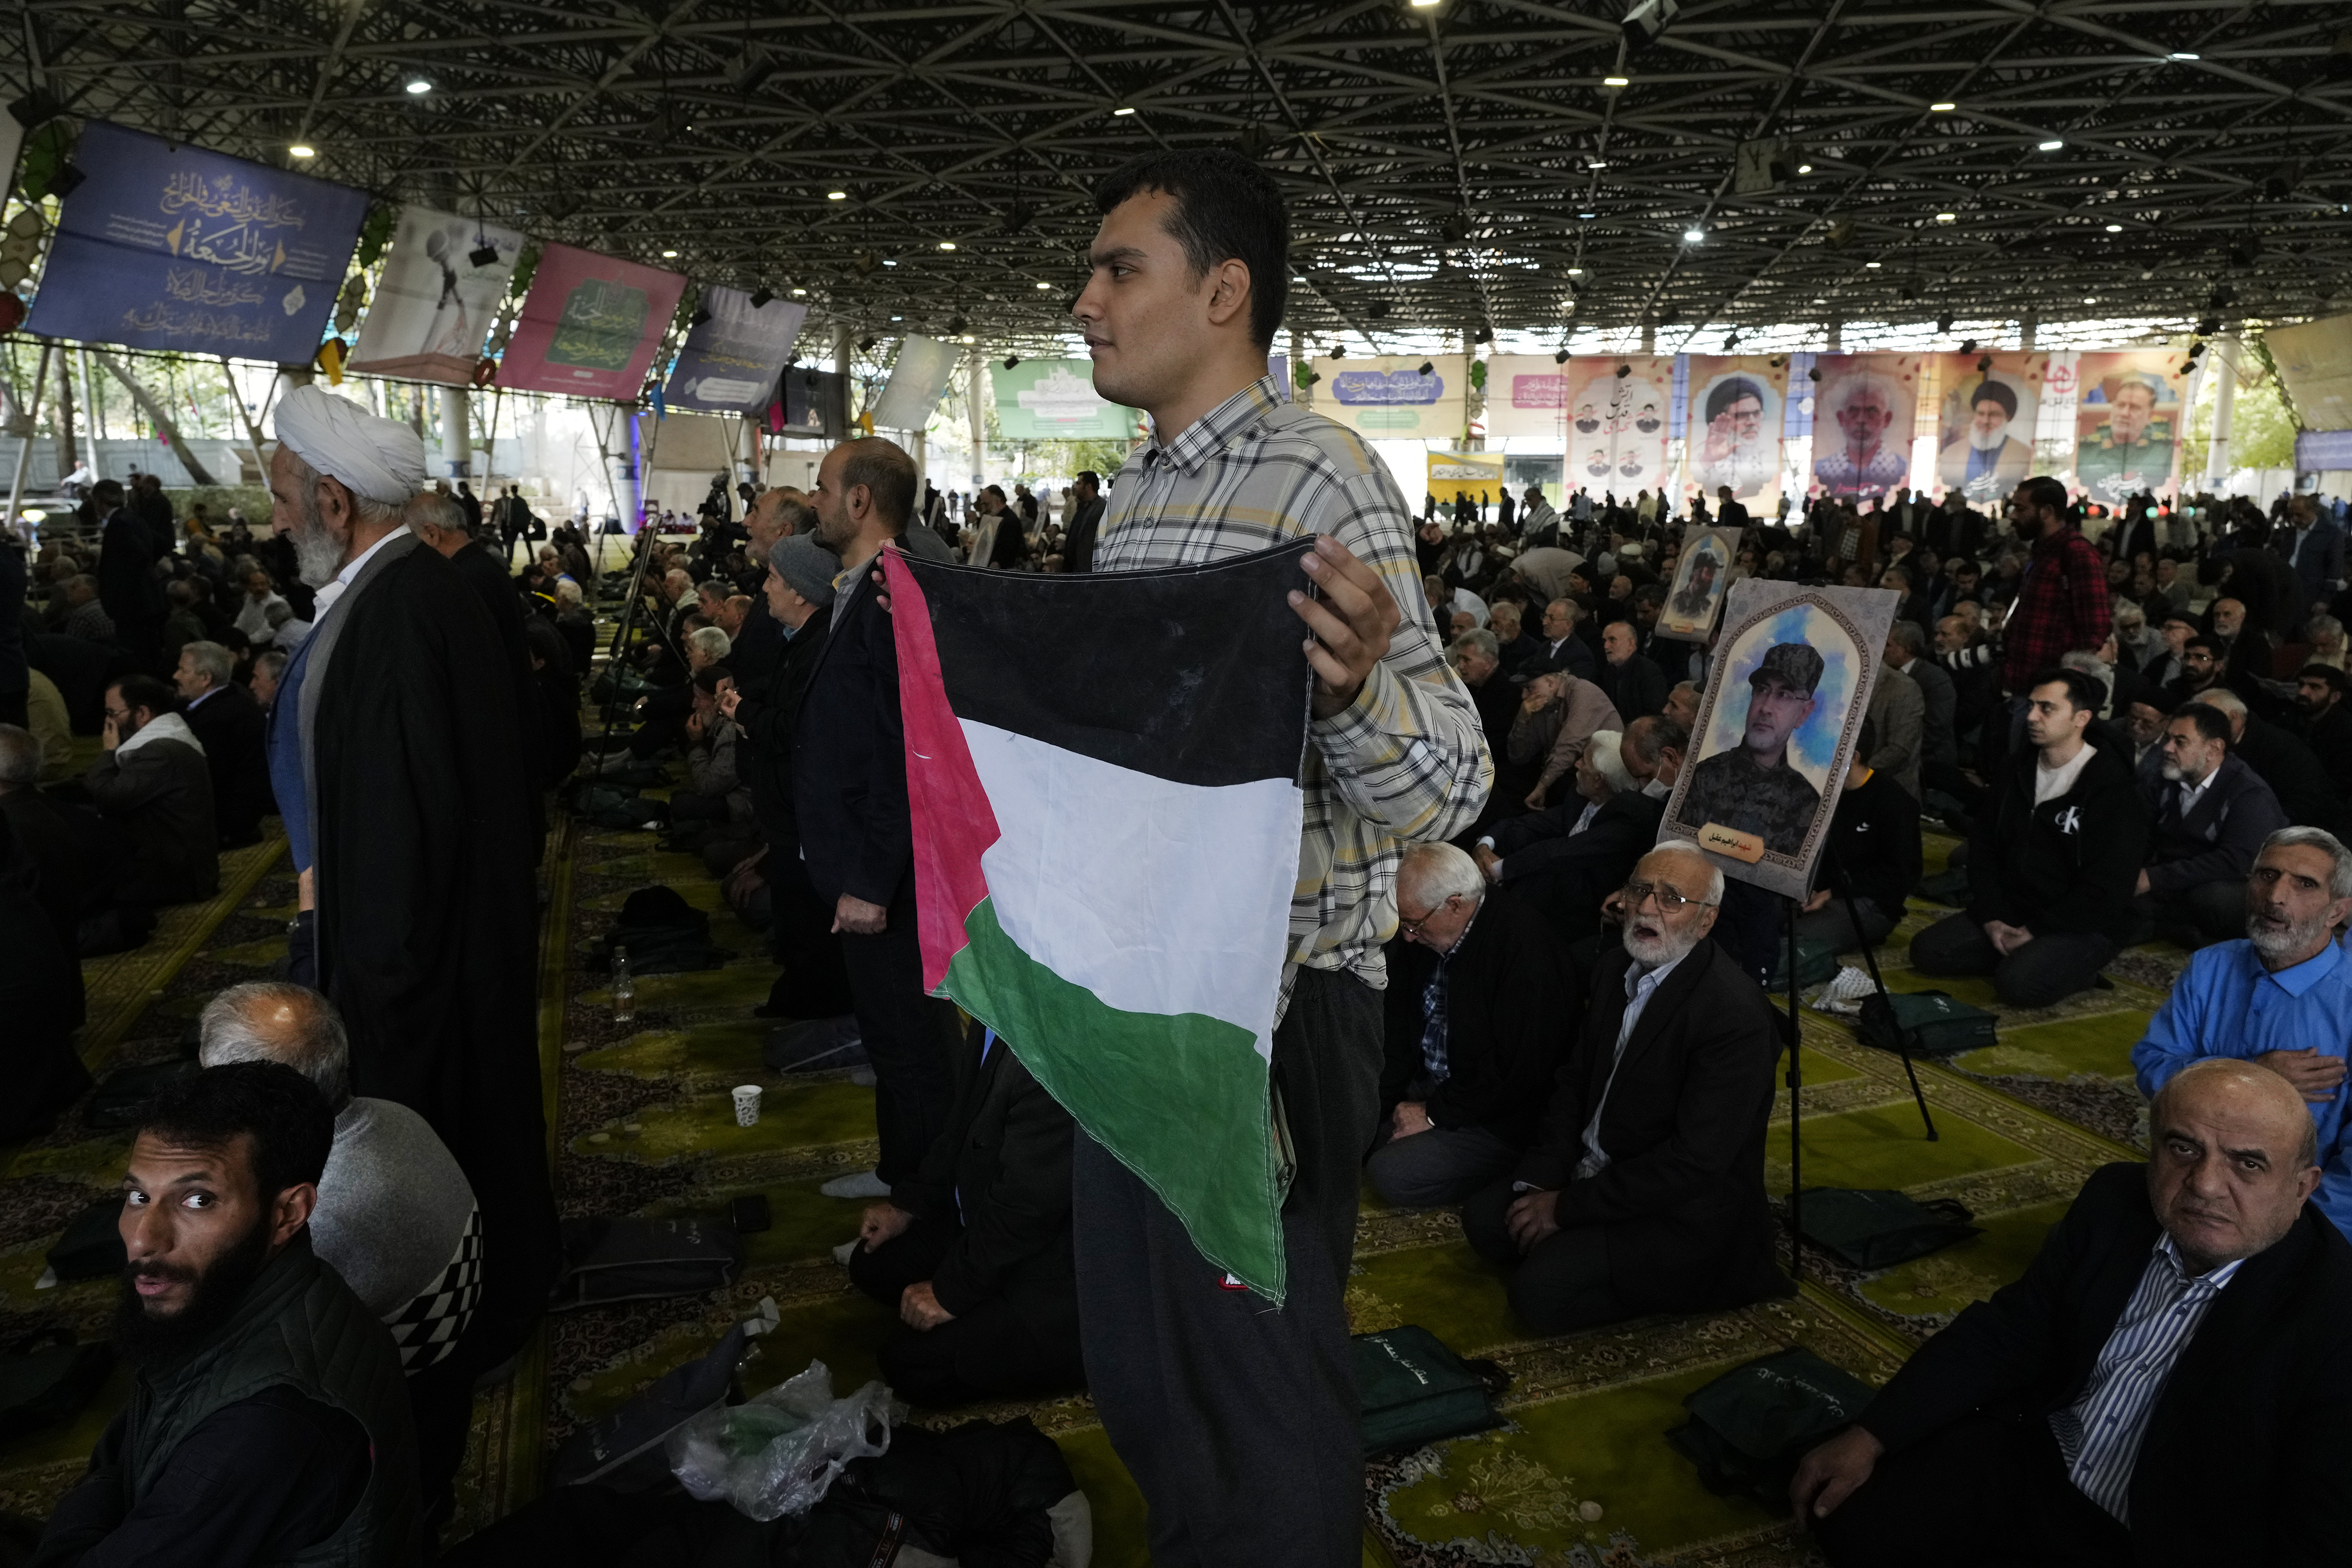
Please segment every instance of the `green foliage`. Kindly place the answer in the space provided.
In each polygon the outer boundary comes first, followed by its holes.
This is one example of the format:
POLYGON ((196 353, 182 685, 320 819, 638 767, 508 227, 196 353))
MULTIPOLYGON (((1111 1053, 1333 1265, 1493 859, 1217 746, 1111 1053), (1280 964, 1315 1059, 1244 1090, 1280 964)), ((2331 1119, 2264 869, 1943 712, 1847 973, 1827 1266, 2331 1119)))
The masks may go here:
POLYGON ((1321 379, 1320 375, 1310 368, 1307 363, 1302 358, 1293 367, 1294 384, 1301 391, 1307 389, 1321 379))
POLYGON ((527 242, 520 254, 512 274, 509 288, 509 299, 520 300, 524 296, 541 258, 541 247, 536 242, 527 242))
POLYGON ((371 209, 361 232, 356 257, 356 264, 362 268, 373 266, 382 256, 391 238, 397 220, 398 207, 392 203, 377 203, 371 209))
MULTIPOLYGON (((2252 379, 2242 377, 2234 399, 2228 460, 2232 468, 2291 468, 2296 427, 2277 382, 2269 373, 2250 367, 2252 379)), ((2214 395, 2219 377, 2208 376, 2192 416, 2183 454, 2183 473, 2191 477, 2205 473, 2210 442, 2214 395)))
POLYGON ((26 136, 22 149, 20 191, 27 203, 37 203, 48 195, 50 181, 68 158, 73 139, 68 121, 61 119, 49 121, 26 136))
POLYGON ((1474 359, 1469 365, 1468 378, 1472 387, 1483 391, 1487 383, 1487 361, 1481 359, 1474 359))

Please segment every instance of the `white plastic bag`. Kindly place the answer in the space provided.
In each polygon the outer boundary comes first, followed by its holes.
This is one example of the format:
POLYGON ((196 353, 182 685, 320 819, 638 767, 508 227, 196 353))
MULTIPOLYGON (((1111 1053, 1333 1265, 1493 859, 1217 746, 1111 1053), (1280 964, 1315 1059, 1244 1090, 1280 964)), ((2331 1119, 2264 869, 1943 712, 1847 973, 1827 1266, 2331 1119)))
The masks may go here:
POLYGON ((845 1399, 834 1398, 829 1370, 814 1360, 804 1372, 737 1406, 720 1406, 692 1418, 671 1434, 667 1447, 672 1470, 687 1491, 699 1500, 724 1500, 741 1513, 761 1522, 808 1513, 849 1460, 887 1452, 893 1414, 889 1392, 879 1381, 870 1382, 845 1399))

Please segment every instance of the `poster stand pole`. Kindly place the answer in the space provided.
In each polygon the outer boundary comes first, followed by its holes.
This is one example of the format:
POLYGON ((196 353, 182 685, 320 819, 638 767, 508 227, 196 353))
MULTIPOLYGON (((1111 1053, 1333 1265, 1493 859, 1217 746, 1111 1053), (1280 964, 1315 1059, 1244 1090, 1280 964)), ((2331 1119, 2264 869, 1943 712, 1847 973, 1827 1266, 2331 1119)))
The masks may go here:
POLYGON ((1789 1199, 1790 1235, 1790 1280, 1801 1282, 1803 1239, 1801 1222, 1801 1178, 1800 1128, 1801 1082, 1801 1038, 1797 921, 1799 900, 1783 896, 1783 914, 1787 945, 1786 970, 1788 984, 1786 1036, 1789 1061, 1785 1079, 1790 1094, 1790 1190, 1789 1199))

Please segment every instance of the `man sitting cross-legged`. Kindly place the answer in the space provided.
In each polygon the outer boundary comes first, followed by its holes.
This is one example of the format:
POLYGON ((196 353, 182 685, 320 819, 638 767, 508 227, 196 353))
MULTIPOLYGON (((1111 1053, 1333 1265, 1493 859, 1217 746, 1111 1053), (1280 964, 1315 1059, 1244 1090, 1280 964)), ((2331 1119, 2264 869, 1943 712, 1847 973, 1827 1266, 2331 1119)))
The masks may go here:
POLYGON ((138 1563, 142 1568, 227 1568, 276 1563, 409 1564, 422 1555, 410 1417, 393 1339, 337 1274, 312 1253, 308 1228, 334 1135, 333 1112, 303 1076, 274 1063, 248 1062, 205 1071, 166 1089, 145 1108, 128 1160, 120 1226, 128 1255, 112 1342, 136 1374, 128 1405, 101 1435, 83 1479, 58 1504, 31 1563, 40 1565, 138 1563))
POLYGON ((313 1249, 390 1329, 399 1351, 416 1431, 420 1492, 429 1519, 439 1517, 466 1443, 478 1365, 463 1338, 475 1310, 482 1271, 482 1228, 474 1193, 455 1158, 424 1118, 404 1104, 351 1093, 348 1039, 339 1012, 323 994, 290 982, 251 982, 224 989, 199 1016, 199 1059, 207 1069, 251 1060, 278 1062, 310 1079, 334 1113, 333 1140, 309 1226, 313 1249))
POLYGON ((2313 1123, 2287 1079, 2248 1062, 2210 1059, 2182 1068, 2150 1107, 2152 1160, 2097 1170, 2020 1279, 1968 1309, 1917 1350, 1846 1432, 1806 1456, 1792 1483, 1792 1502, 1837 1568, 1979 1568, 1985 1564, 2106 1568, 2135 1564, 2318 1564, 2346 1560, 2341 1500, 2352 1482, 2352 1358, 2343 1354, 2344 1324, 2352 1319, 2352 1247, 2307 1199, 2319 1183, 2313 1123))
POLYGON ((908 1329, 882 1346, 878 1359, 885 1378, 898 1397, 927 1406, 1061 1391, 1083 1385, 1071 1218, 1072 1119, 993 1032, 973 1022, 953 1054, 956 1095, 943 1131, 913 1173, 894 1183, 889 1200, 870 1205, 845 1261, 858 1289, 898 1313, 908 1329))
POLYGON ((2352 915, 2352 850, 2321 828, 2297 826, 2274 831, 2263 845, 2246 885, 2246 937, 2209 946, 2195 954, 2132 1053, 2139 1089, 2152 1097, 2190 1062, 2218 1056, 2250 1060, 2284 1077, 2306 1100, 2317 1130, 2321 1182, 2313 1203, 2352 1237, 2352 1150, 2347 1150, 2347 1057, 2352 1039, 2352 958, 2336 940, 2336 928, 2352 915))
POLYGON ((1569 1040, 1578 986, 1559 942, 1540 916, 1508 891, 1490 892, 1475 863, 1452 844, 1417 844, 1405 850, 1397 875, 1399 936, 1387 946, 1385 1121, 1366 1164, 1366 1176, 1385 1200, 1405 1207, 1458 1202, 1510 1171, 1537 1130, 1549 1084, 1569 1040))
POLYGON ((2261 845, 2288 820, 2271 787, 2230 751, 2231 731, 2229 717, 2219 709, 2194 700, 2178 710, 2167 721, 2157 777, 2140 779, 2141 793, 2155 818, 2145 863, 2137 877, 2138 910, 2158 933, 2187 946, 2231 938, 2243 927, 2246 879, 2261 845))
POLYGON ((1624 890, 1623 949, 1602 957, 1581 1032, 1559 1074, 1538 1142, 1520 1160, 1514 1177, 1492 1184, 1465 1203, 1462 1223, 1473 1248, 1513 1270, 1508 1296, 1518 1319, 1540 1333, 1561 1333, 1650 1311, 1691 1311, 1739 1306, 1790 1289, 1773 1263, 1774 1223, 1766 1197, 1762 1160, 1781 1037, 1765 993, 1710 938, 1725 880, 1694 843, 1669 839, 1641 859, 1624 890))
POLYGON ((1633 721, 1622 733, 1597 731, 1574 765, 1574 791, 1557 805, 1499 823, 1471 851, 1486 879, 1507 888, 1544 916, 1563 942, 1575 942, 1593 936, 1599 930, 1599 903, 1622 884, 1634 863, 1654 840, 1688 739, 1673 721, 1654 714, 1633 721))
POLYGON ((1976 819, 1969 847, 1969 907, 1918 933, 1910 945, 1912 962, 1929 976, 1990 974, 2004 1005, 2043 1008, 2095 984, 2099 970, 2132 934, 2132 892, 2148 833, 2148 815, 2121 748, 2093 746, 2084 736, 2105 696, 2095 678, 2079 671, 2051 668, 2037 673, 2029 686, 2024 731, 2027 742, 1989 782, 1986 808, 1976 819))

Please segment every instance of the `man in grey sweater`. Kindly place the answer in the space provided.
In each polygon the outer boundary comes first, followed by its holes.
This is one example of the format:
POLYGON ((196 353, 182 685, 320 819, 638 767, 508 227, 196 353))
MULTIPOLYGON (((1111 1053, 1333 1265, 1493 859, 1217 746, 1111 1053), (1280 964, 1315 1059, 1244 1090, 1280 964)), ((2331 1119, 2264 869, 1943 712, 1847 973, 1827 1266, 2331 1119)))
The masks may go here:
POLYGON ((478 1368, 463 1340, 480 1287, 482 1246, 480 1219, 474 1194, 456 1160, 421 1114, 395 1101, 351 1095, 347 1037, 333 1003, 308 987, 285 982, 256 982, 226 988, 208 1004, 200 1017, 200 1060, 208 1068, 242 1061, 275 1061, 301 1072, 316 1085, 336 1113, 334 1137, 310 1224, 313 1250, 388 1327, 398 1347, 416 1428, 420 1489, 428 1526, 437 1526, 448 1508, 450 1479, 462 1456, 478 1368))

